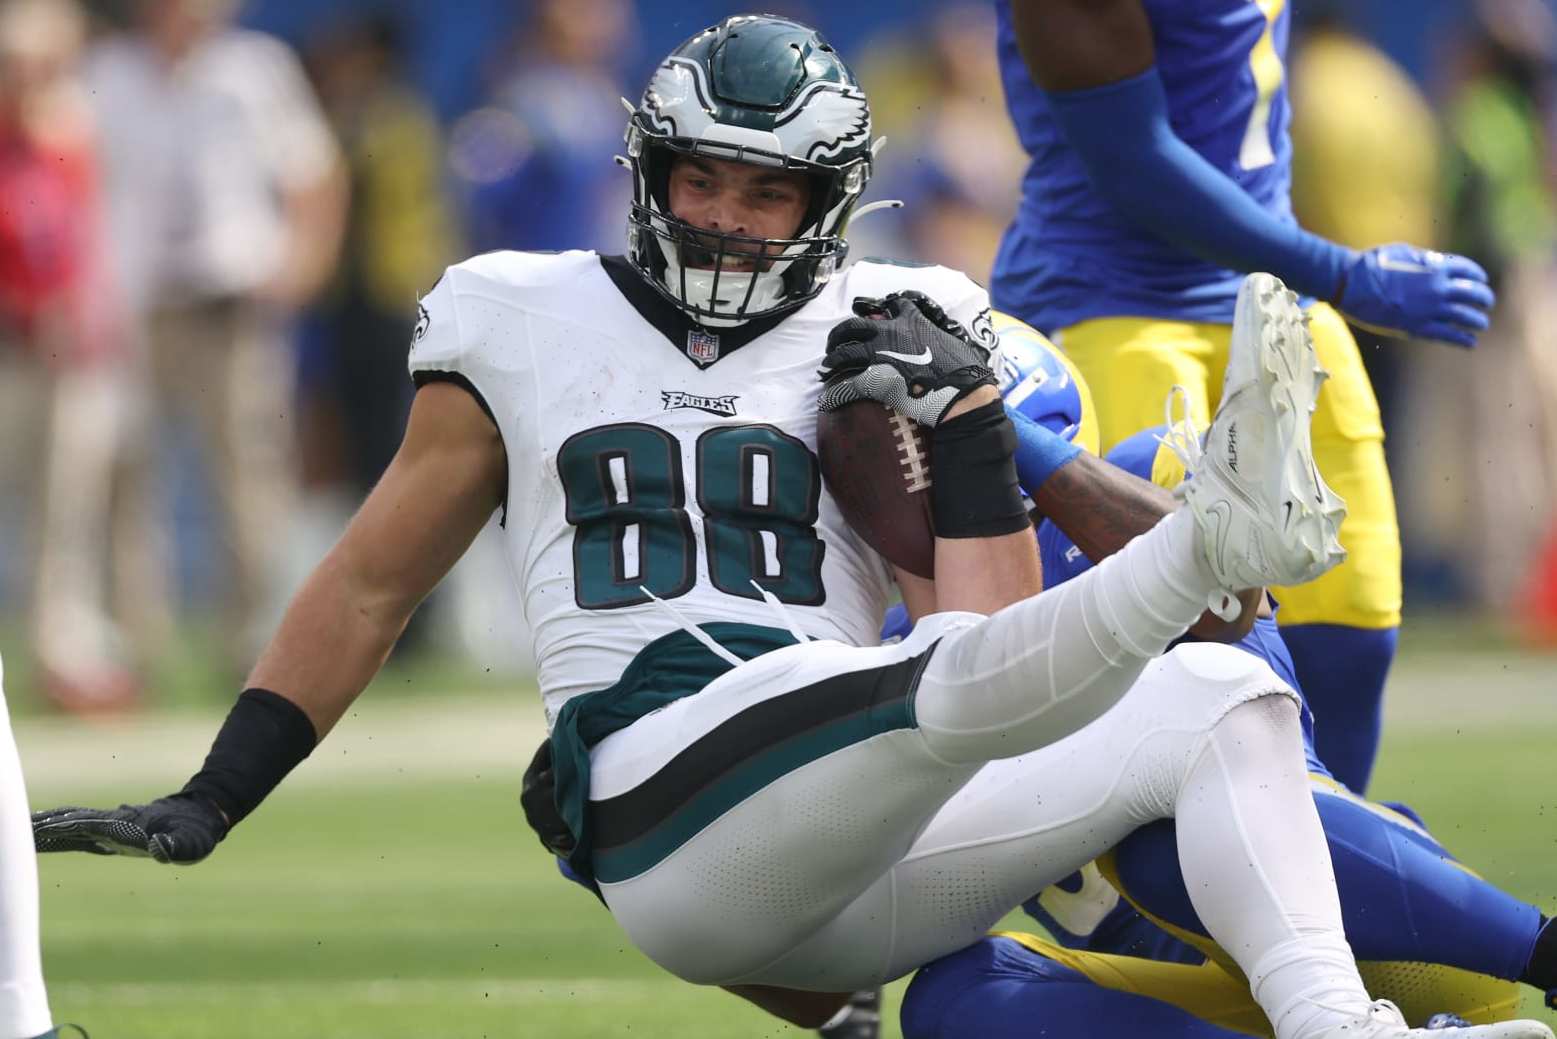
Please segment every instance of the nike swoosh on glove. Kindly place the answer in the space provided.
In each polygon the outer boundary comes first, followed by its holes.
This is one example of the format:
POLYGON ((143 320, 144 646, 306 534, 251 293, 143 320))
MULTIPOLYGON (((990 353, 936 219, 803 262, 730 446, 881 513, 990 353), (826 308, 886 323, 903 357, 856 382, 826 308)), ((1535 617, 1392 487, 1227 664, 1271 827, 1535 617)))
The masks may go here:
POLYGON ((1344 271, 1335 303, 1352 323, 1381 334, 1442 341, 1470 349, 1476 344, 1477 335, 1489 326, 1488 313, 1496 300, 1486 273, 1477 262, 1463 256, 1422 249, 1400 242, 1359 253, 1344 271))
POLYGON ((817 406, 822 411, 832 411, 857 400, 870 399, 888 406, 926 427, 934 427, 954 402, 981 386, 995 386, 996 380, 988 365, 989 351, 973 339, 968 330, 921 292, 903 291, 879 299, 859 298, 852 304, 855 315, 831 329, 820 375, 826 385, 817 406))
POLYGON ((142 805, 125 805, 113 810, 65 807, 36 812, 31 817, 36 852, 78 851, 93 854, 150 857, 162 863, 191 864, 206 858, 231 829, 219 809, 199 796, 180 793, 142 805))

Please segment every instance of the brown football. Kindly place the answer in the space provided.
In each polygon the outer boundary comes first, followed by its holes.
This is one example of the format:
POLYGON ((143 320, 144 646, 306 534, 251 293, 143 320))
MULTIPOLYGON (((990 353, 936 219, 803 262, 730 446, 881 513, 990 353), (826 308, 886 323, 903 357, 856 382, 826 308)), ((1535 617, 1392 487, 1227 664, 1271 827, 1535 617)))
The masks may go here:
POLYGON ((817 442, 822 476, 844 517, 867 544, 893 564, 922 577, 934 577, 934 542, 930 498, 929 442, 922 427, 906 417, 874 401, 862 400, 818 415, 817 442))

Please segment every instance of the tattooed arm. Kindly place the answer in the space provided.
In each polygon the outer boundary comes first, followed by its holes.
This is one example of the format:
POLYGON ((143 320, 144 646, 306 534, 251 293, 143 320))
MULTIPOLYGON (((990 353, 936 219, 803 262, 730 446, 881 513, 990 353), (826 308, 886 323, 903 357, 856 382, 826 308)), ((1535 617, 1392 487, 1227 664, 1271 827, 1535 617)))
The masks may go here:
MULTIPOLYGON (((1116 552, 1136 536, 1145 532, 1177 507, 1172 493, 1085 451, 1047 477, 1032 497, 1037 511, 1049 519, 1094 563, 1116 552)), ((1258 611, 1266 612, 1264 592, 1254 588, 1238 595, 1242 608, 1237 621, 1227 623, 1208 611, 1190 630, 1190 634, 1203 639, 1232 642, 1249 633, 1258 611)))

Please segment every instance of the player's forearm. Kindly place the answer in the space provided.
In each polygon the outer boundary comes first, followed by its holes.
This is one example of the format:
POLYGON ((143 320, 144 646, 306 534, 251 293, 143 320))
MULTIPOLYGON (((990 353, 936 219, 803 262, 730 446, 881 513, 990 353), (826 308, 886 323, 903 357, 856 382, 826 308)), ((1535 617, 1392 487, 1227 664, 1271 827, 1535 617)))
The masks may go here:
POLYGON ((936 578, 936 612, 963 611, 989 614, 1042 592, 1042 573, 1031 528, 999 536, 965 539, 936 538, 935 560, 936 578))
POLYGON ((1041 570, 1030 524, 1022 507, 1013 454, 1017 436, 994 388, 985 386, 956 403, 932 435, 932 509, 935 521, 935 610, 940 611, 969 611, 988 614, 1042 591, 1041 570))
POLYGON ((345 550, 339 545, 316 569, 290 605, 277 632, 249 676, 248 686, 272 690, 294 702, 309 718, 321 739, 332 729, 382 665, 415 608, 415 603, 372 593, 350 574, 350 566, 340 557, 345 550))
MULTIPOLYGON (((1037 510, 1049 519, 1094 563, 1124 548, 1133 538, 1148 531, 1178 506, 1170 492, 1085 451, 1054 472, 1030 494, 1037 510)), ((1237 621, 1227 622, 1208 611, 1190 630, 1190 635, 1214 641, 1235 641, 1249 634, 1263 590, 1255 589, 1242 592, 1238 598, 1243 607, 1237 621)))
POLYGON ((1134 77, 1097 88, 1050 94, 1051 109, 1067 140, 1086 165, 1093 186, 1119 215, 1146 231, 1208 261, 1239 271, 1270 271, 1301 293, 1329 301, 1338 297, 1345 269, 1356 254, 1277 217, 1178 137, 1170 125, 1164 88, 1154 67, 1134 77))
POLYGON ((1081 453, 1070 463, 1056 471, 1038 487, 1030 491, 1034 506, 1076 545, 1088 559, 1096 562, 1122 549, 1132 539, 1150 529, 1177 506, 1171 493, 1090 453, 1081 453))
POLYGON ((251 674, 249 685, 274 691, 300 706, 322 738, 377 671, 415 608, 460 558, 501 499, 506 457, 494 426, 471 395, 452 383, 433 383, 416 392, 404 445, 341 539, 310 576, 289 607, 280 628, 251 674))

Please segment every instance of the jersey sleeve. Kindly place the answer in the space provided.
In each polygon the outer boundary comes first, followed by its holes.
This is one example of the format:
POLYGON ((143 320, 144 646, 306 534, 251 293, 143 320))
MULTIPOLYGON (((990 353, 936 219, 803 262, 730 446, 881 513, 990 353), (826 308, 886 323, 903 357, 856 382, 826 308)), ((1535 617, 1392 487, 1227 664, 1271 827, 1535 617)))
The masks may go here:
POLYGON ((430 375, 458 372, 461 361, 461 344, 458 311, 452 288, 453 275, 446 270, 436 284, 418 302, 417 319, 409 349, 408 366, 412 378, 420 385, 430 375))
POLYGON ((926 295, 966 328, 975 339, 994 354, 998 349, 998 339, 994 327, 989 296, 986 289, 961 271, 934 264, 914 264, 878 258, 866 258, 851 266, 848 290, 851 297, 881 297, 893 292, 916 291, 926 295))
POLYGON ((454 288, 457 272, 451 267, 419 302, 416 322, 408 355, 408 368, 412 379, 418 388, 430 382, 441 381, 453 382, 471 394, 494 422, 498 421, 482 383, 486 381, 481 374, 482 364, 468 352, 461 323, 457 297, 454 288))

